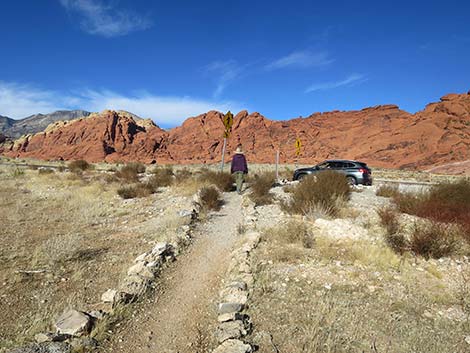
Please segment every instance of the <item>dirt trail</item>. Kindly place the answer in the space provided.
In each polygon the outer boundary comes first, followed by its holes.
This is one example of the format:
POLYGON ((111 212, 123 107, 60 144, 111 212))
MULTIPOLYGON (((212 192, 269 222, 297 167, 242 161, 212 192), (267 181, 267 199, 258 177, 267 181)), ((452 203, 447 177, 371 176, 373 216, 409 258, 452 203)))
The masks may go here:
POLYGON ((208 221, 197 228, 194 233, 194 242, 187 252, 178 257, 178 260, 167 269, 158 280, 158 290, 150 303, 140 305, 138 311, 132 319, 121 325, 110 341, 101 348, 99 352, 146 353, 193 353, 210 351, 214 346, 212 335, 217 321, 216 316, 216 303, 222 279, 226 270, 230 253, 237 239, 237 225, 242 222, 241 205, 241 198, 233 192, 224 196, 226 204, 220 211, 212 215, 208 221))

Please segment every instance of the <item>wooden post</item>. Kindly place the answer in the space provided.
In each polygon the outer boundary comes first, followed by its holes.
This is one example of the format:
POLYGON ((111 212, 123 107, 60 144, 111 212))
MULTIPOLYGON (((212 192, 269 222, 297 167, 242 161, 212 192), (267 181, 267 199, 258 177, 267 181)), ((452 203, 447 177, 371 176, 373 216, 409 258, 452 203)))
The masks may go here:
POLYGON ((221 172, 223 172, 224 164, 224 159, 226 148, 227 138, 224 138, 224 142, 222 151, 221 168, 221 172))

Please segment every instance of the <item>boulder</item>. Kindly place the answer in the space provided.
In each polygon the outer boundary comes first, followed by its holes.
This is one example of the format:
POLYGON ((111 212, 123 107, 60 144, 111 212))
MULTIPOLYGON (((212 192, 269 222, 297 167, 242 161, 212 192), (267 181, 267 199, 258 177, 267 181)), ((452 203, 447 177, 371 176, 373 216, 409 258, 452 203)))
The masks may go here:
POLYGON ((243 304, 239 303, 223 302, 225 303, 220 303, 218 307, 218 312, 219 316, 221 314, 234 313, 240 312, 243 310, 244 306, 243 304))
POLYGON ((235 339, 243 337, 247 334, 243 321, 239 320, 229 321, 220 323, 216 331, 215 336, 219 343, 221 343, 229 339, 235 339))
POLYGON ((56 329, 58 333, 63 334, 74 336, 80 336, 89 332, 91 328, 92 324, 92 320, 90 316, 83 312, 73 309, 71 309, 61 315, 57 320, 55 324, 56 329))
POLYGON ((145 262, 138 262, 132 266, 128 269, 127 274, 129 276, 133 276, 135 275, 140 276, 146 278, 150 280, 154 279, 154 274, 149 267, 147 267, 145 262))

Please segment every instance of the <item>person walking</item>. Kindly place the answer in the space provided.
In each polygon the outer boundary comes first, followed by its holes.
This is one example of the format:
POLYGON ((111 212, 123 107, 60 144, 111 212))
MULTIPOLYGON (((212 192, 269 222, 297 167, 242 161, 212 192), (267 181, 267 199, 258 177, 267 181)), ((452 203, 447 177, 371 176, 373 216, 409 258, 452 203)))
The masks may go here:
POLYGON ((248 173, 247 162, 242 150, 242 146, 240 143, 237 148, 231 162, 231 173, 234 177, 236 182, 236 189, 238 194, 241 194, 244 180, 244 175, 248 173))

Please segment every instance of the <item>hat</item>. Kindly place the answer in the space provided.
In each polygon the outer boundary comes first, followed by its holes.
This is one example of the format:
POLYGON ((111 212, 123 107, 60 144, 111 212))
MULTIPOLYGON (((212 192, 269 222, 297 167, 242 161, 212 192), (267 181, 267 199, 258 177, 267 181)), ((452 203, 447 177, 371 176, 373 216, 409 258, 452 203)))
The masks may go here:
POLYGON ((238 146, 235 152, 235 153, 242 154, 243 154, 243 152, 241 146, 238 146))

